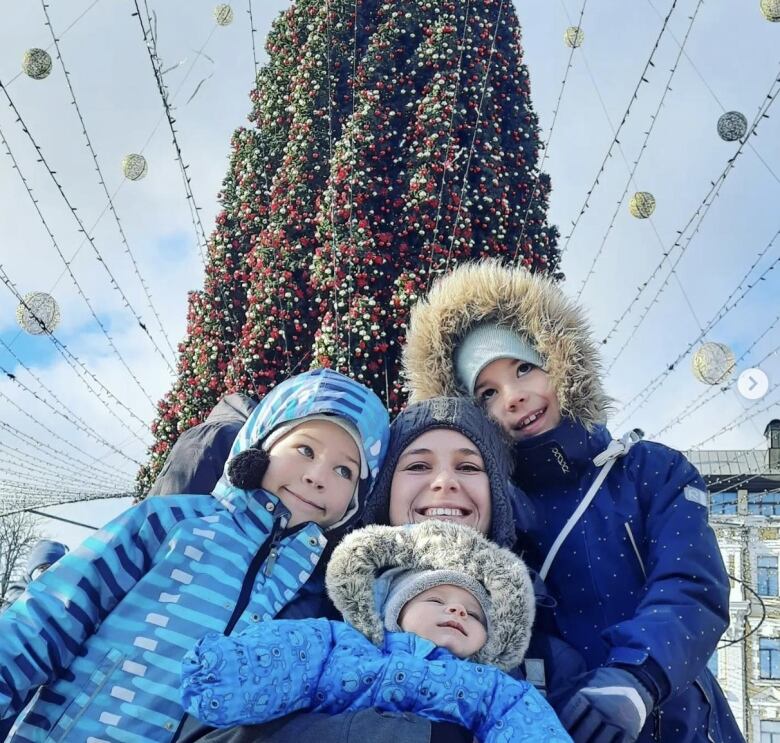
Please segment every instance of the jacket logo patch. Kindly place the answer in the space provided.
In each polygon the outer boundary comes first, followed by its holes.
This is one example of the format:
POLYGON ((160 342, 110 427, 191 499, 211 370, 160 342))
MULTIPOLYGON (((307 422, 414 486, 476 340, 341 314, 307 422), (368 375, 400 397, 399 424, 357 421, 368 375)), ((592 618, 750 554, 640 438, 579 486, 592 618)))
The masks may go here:
POLYGON ((708 494, 706 491, 690 486, 686 486, 684 489, 684 497, 688 500, 706 508, 708 507, 708 494))

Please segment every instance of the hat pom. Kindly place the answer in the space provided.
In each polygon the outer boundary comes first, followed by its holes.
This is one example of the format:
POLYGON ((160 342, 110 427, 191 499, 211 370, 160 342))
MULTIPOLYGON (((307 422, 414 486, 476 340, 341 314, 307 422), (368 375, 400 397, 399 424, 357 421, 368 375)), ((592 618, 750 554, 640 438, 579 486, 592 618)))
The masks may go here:
POLYGON ((268 454, 264 449, 252 447, 239 453, 228 463, 228 478, 233 485, 244 490, 254 490, 262 487, 262 481, 268 466, 269 460, 268 454))

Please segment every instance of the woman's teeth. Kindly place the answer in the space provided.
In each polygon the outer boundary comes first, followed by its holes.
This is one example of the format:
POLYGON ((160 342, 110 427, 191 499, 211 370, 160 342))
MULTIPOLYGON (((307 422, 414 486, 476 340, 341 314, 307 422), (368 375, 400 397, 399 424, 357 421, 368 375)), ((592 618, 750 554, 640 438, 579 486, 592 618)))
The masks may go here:
POLYGON ((467 515, 464 510, 457 508, 434 507, 436 508, 427 508, 422 510, 421 514, 425 516, 463 516, 467 515))

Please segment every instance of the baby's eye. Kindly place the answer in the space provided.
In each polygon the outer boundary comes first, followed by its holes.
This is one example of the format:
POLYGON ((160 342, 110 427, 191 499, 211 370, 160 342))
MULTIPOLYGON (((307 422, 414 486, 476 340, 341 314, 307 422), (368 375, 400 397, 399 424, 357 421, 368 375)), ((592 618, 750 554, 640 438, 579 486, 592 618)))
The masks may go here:
POLYGON ((304 456, 308 458, 313 458, 314 454, 313 450, 309 445, 302 444, 297 447, 297 451, 304 456))
POLYGON ((477 621, 481 624, 484 624, 482 617, 476 612, 470 611, 469 610, 468 615, 477 621))
POLYGON ((536 367, 532 364, 525 362, 520 362, 517 367, 517 376, 523 376, 531 371, 536 367))
POLYGON ((436 596, 431 596, 426 599, 429 602, 437 603, 438 604, 442 604, 443 600, 436 596))
POLYGON ((353 475, 352 471, 348 466, 340 465, 335 467, 335 471, 338 476, 350 481, 353 479, 353 475))

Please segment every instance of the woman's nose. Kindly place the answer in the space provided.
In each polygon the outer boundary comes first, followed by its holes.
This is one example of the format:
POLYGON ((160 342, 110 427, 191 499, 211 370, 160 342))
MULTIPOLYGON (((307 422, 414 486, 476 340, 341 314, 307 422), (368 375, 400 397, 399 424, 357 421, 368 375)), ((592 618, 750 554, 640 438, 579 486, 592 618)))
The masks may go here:
POLYGON ((458 482, 453 472, 449 469, 442 469, 437 474, 431 486, 435 490, 454 490, 458 488, 458 482))

